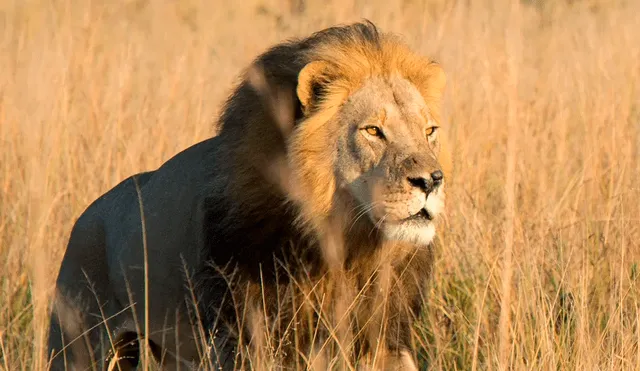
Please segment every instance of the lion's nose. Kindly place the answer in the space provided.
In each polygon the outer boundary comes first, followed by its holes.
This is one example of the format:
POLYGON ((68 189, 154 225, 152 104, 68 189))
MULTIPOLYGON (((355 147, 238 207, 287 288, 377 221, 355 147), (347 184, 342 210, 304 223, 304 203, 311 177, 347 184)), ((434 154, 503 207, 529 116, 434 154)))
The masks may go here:
POLYGON ((431 173, 431 177, 434 182, 434 186, 436 186, 440 185, 442 181, 444 176, 441 170, 437 170, 431 173))
POLYGON ((414 187, 419 188, 424 192, 428 194, 430 192, 431 192, 434 186, 434 182, 432 179, 428 179, 425 177, 409 177, 407 179, 410 185, 414 187))
POLYGON ((436 187, 438 187, 442 182, 444 176, 441 170, 437 170, 432 172, 429 177, 408 177, 407 179, 410 185, 414 187, 419 188, 424 192, 428 194, 436 187))

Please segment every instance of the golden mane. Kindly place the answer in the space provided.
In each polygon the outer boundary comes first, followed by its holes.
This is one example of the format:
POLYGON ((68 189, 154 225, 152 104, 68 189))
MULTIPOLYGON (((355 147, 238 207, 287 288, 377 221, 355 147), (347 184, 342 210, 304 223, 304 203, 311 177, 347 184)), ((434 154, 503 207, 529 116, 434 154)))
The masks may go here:
POLYGON ((441 93, 446 82, 445 75, 437 63, 414 53, 397 36, 390 34, 380 34, 377 29, 371 22, 357 24, 348 28, 341 27, 328 29, 313 36, 318 38, 317 44, 306 52, 305 58, 309 61, 321 61, 326 64, 327 68, 325 72, 330 80, 331 91, 338 96, 345 94, 349 95, 362 86, 365 81, 373 77, 380 77, 387 78, 393 75, 403 76, 417 87, 427 102, 434 115, 439 119, 439 104, 441 97, 441 93))
MULTIPOLYGON (((258 57, 245 73, 242 81, 227 102, 220 121, 220 133, 231 144, 232 160, 239 169, 247 170, 247 165, 256 168, 272 168, 273 161, 287 153, 298 153, 299 163, 290 164, 303 193, 307 196, 300 220, 313 224, 330 213, 335 187, 331 166, 326 162, 332 157, 325 144, 333 140, 326 124, 336 113, 345 100, 371 78, 399 75, 411 82, 425 99, 431 116, 439 122, 441 93, 445 84, 445 74, 437 63, 416 54, 395 35, 380 33, 373 23, 366 21, 348 26, 336 26, 318 32, 305 39, 286 42, 273 47, 258 57), (302 112, 299 99, 300 93, 317 95, 312 101, 311 114, 307 115, 302 112), (321 66, 310 73, 310 92, 300 92, 305 67, 314 64, 321 66), (303 129, 296 132, 290 148, 286 148, 286 135, 296 125, 304 125, 303 129), (256 71, 259 71, 260 81, 256 84, 256 71)), ((260 202, 252 196, 264 198, 264 192, 255 190, 264 173, 243 171, 236 174, 241 178, 232 181, 238 182, 231 189, 238 192, 235 198, 241 202, 260 202)))

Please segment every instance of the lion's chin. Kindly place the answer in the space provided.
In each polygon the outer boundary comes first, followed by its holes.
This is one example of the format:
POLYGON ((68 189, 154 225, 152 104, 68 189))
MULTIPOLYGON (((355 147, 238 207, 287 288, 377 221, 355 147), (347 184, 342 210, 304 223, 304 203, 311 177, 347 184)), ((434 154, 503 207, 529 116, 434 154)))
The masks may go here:
POLYGON ((435 237, 436 231, 435 224, 432 222, 424 223, 426 222, 417 223, 410 221, 395 223, 387 223, 381 227, 382 233, 385 239, 393 241, 399 241, 412 243, 418 245, 427 245, 431 243, 435 237))

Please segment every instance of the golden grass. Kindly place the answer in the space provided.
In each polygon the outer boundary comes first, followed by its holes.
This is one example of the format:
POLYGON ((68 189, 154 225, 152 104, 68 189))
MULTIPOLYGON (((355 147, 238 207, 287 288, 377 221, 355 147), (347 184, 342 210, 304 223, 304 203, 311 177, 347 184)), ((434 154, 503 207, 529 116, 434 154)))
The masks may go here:
POLYGON ((178 151, 214 133, 215 115, 241 68, 266 47, 289 36, 302 35, 336 23, 369 18, 385 30, 402 33, 414 48, 440 61, 449 75, 445 111, 455 151, 455 175, 449 183, 449 218, 442 231, 443 245, 437 252, 428 308, 416 330, 422 340, 419 360, 433 369, 640 369, 640 46, 640 3, 633 1, 525 1, 516 5, 505 0, 321 1, 248 0, 234 6, 231 2, 135 0, 127 1, 81 1, 5 0, 0 3, 0 343, 0 367, 8 370, 45 368, 48 300, 72 223, 92 200, 132 173, 155 168, 178 151))

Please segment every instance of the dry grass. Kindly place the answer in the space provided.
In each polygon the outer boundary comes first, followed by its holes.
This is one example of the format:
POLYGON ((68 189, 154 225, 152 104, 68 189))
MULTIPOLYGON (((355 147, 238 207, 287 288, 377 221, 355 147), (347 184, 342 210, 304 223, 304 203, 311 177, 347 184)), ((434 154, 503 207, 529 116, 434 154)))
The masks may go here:
POLYGON ((232 7, 231 2, 136 0, 92 1, 3 0, 0 4, 0 341, 0 369, 43 369, 48 299, 72 223, 91 201, 131 173, 155 168, 178 151, 212 134, 216 112, 240 69, 267 46, 289 36, 305 34, 331 24, 369 18, 385 30, 402 33, 416 49, 441 61, 449 75, 446 114, 455 151, 455 177, 450 183, 449 216, 437 257, 427 312, 416 330, 422 340, 420 361, 434 369, 640 369, 640 43, 640 4, 636 1, 524 1, 517 6, 505 1, 406 0, 394 2, 349 0, 309 1, 253 0, 232 7))

